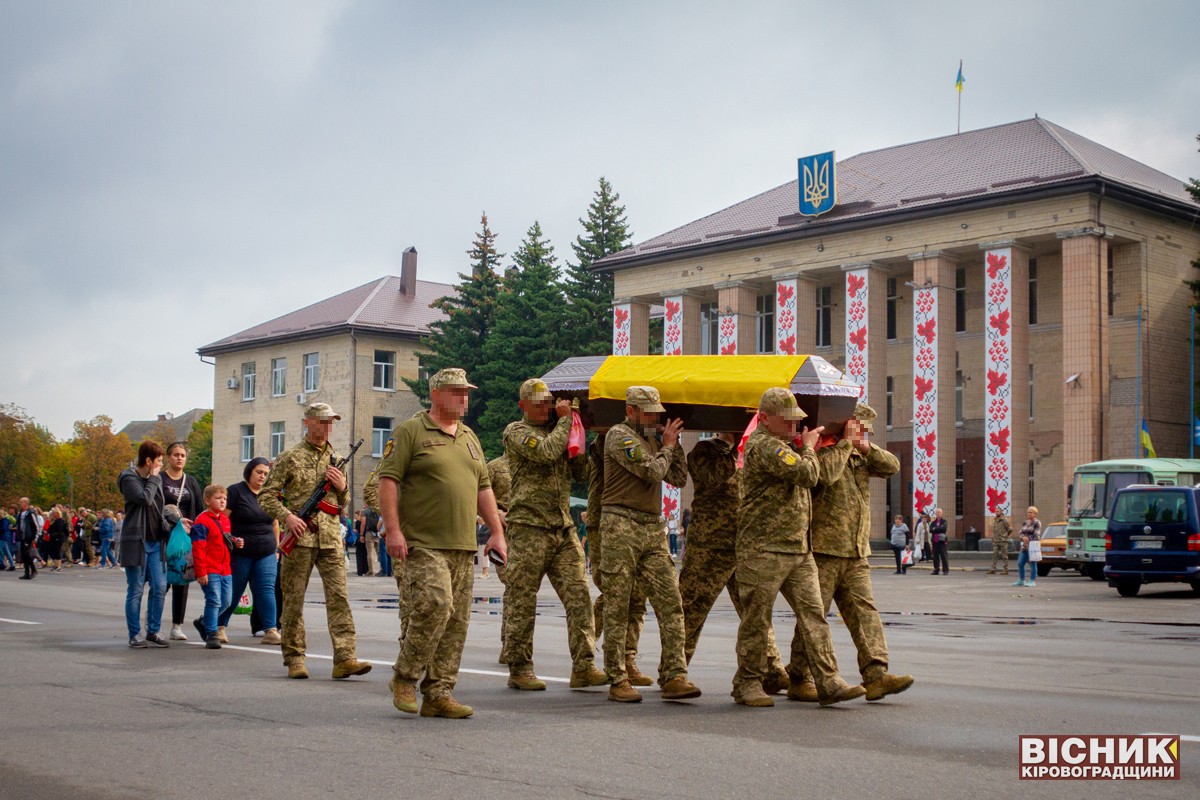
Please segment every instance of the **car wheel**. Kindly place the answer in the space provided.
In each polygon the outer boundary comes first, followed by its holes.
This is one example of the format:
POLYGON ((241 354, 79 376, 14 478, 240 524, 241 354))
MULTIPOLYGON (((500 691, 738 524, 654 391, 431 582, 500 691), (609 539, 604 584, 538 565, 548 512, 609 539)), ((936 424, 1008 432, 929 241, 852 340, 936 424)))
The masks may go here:
POLYGON ((1195 595, 1200 596, 1200 580, 1190 583, 1192 593, 1195 595))
POLYGON ((1139 593, 1141 585, 1140 581, 1127 579, 1118 581, 1116 589, 1121 597, 1135 597, 1139 593))
POLYGON ((1093 580, 1098 581, 1105 580, 1103 569, 1103 564, 1095 563, 1087 564, 1084 572, 1093 580))
POLYGON ((1036 565, 1036 572, 1038 577, 1045 577, 1049 574, 1052 566, 1040 563, 1036 565))

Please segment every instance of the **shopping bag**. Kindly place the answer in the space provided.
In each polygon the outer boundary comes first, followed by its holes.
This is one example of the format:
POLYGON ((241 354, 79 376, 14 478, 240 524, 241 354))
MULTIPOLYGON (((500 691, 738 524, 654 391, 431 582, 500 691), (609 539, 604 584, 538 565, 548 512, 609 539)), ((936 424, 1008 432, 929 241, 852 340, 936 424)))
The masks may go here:
POLYGON ((906 549, 902 554, 901 561, 902 566, 913 565, 913 552, 906 549))
POLYGON ((572 420, 569 433, 567 449, 569 458, 574 458, 583 453, 586 448, 586 430, 582 422, 580 414, 576 411, 572 411, 572 420))
POLYGON ((236 607, 233 613, 240 615, 247 615, 252 613, 253 609, 249 593, 242 594, 236 607))
POLYGON ((167 542, 166 551, 167 581, 172 585, 185 585, 195 580, 194 564, 192 550, 192 543, 189 535, 183 525, 182 521, 178 521, 172 530, 167 542))
POLYGON ((1031 540, 1028 544, 1028 549, 1029 561, 1034 562, 1041 562, 1043 557, 1042 554, 1041 543, 1037 540, 1031 540))

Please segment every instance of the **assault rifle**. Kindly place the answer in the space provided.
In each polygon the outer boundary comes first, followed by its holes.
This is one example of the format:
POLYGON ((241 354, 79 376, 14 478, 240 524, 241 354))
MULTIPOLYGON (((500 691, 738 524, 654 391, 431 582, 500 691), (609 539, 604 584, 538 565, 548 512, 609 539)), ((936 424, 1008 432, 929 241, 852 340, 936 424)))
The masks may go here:
MULTIPOLYGON (((323 512, 338 516, 340 508, 324 499, 327 492, 331 489, 332 485, 329 480, 323 480, 297 513, 311 531, 316 531, 318 527, 316 516, 318 512, 323 512)), ((289 530, 281 537, 278 549, 285 555, 289 555, 295 547, 298 537, 289 530)), ((347 455, 333 464, 336 469, 340 470, 351 460, 364 441, 361 437, 350 449, 347 455)))

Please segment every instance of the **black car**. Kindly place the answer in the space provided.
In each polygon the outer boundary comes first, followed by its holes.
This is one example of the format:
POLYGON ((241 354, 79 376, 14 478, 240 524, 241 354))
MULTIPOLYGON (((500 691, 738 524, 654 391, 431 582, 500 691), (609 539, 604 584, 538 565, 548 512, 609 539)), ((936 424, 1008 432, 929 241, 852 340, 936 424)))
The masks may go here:
POLYGON ((1135 485, 1121 490, 1116 494, 1107 527, 1104 576, 1123 598, 1136 596, 1143 584, 1163 582, 1189 583, 1194 593, 1200 594, 1200 487, 1135 485))

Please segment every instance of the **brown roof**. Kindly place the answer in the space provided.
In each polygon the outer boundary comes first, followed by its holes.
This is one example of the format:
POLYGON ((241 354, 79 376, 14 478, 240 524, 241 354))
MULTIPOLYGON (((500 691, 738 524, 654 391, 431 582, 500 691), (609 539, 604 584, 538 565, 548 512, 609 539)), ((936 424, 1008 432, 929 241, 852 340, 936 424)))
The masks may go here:
POLYGON ((1171 207, 1197 210, 1182 182, 1041 118, 1027 120, 865 153, 837 162, 838 206, 816 219, 798 215, 798 180, 794 180, 703 218, 626 249, 597 262, 597 267, 614 269, 675 257, 689 250, 762 237, 798 238, 827 232, 832 226, 876 224, 878 219, 922 209, 927 213, 944 212, 948 206, 995 202, 1023 192, 1065 187, 1081 180, 1093 182, 1097 179, 1126 188, 1148 202, 1164 202, 1171 207))
POLYGON ((275 341, 311 338, 345 330, 365 330, 402 335, 419 336, 427 334, 431 323, 444 318, 442 312, 430 307, 435 300, 455 293, 454 287, 446 284, 417 280, 415 297, 400 293, 401 277, 385 276, 379 279, 318 302, 199 348, 198 353, 203 357, 275 341))
MULTIPOLYGON (((195 408, 181 415, 162 420, 174 430, 172 441, 181 441, 186 440, 194 424, 212 409, 195 408)), ((160 422, 158 419, 146 421, 131 421, 118 432, 126 434, 132 443, 137 444, 151 435, 160 422)), ((167 446, 171 442, 161 442, 163 446, 167 446)))

